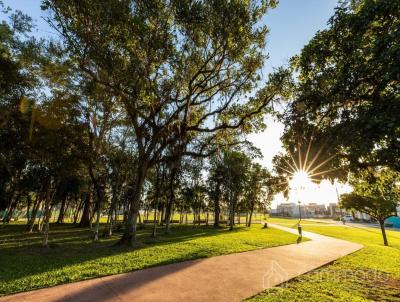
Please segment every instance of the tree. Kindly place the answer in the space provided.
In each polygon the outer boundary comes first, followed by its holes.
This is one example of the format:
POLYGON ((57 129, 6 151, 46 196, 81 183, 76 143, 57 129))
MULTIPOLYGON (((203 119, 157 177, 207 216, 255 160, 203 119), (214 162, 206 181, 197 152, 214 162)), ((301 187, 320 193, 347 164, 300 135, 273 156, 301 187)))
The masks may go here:
MULTIPOLYGON (((32 19, 18 11, 10 13, 9 22, 3 21, 0 24, 0 128, 0 211, 8 209, 5 217, 11 217, 16 201, 15 197, 18 195, 18 183, 22 178, 23 174, 23 170, 29 158, 28 134, 30 127, 30 119, 24 113, 32 100, 37 96, 35 92, 39 86, 39 80, 36 73, 37 57, 40 55, 41 49, 38 45, 38 41, 29 37, 32 26, 32 19)), ((3 3, 0 1, 0 7, 1 13, 8 14, 10 10, 3 7, 3 3)))
POLYGON ((256 206, 265 210, 266 207, 270 201, 272 194, 269 193, 273 192, 268 188, 272 186, 272 182, 273 178, 267 169, 263 168, 260 164, 256 163, 252 163, 250 167, 247 181, 245 191, 246 189, 245 197, 246 207, 249 211, 249 215, 247 223, 247 226, 250 227, 254 210, 256 206))
POLYGON ((156 164, 164 150, 177 141, 187 142, 195 135, 190 151, 183 151, 182 155, 202 154, 222 132, 236 131, 247 133, 262 124, 262 114, 270 110, 269 104, 277 97, 281 85, 287 77, 287 73, 278 73, 271 77, 268 85, 251 98, 245 96, 255 88, 260 78, 258 73, 264 62, 263 51, 267 29, 258 22, 269 7, 274 7, 277 1, 206 1, 202 2, 156 1, 149 5, 147 1, 118 0, 100 1, 87 0, 83 1, 45 0, 42 7, 50 10, 54 17, 48 21, 62 34, 65 43, 80 69, 114 94, 117 101, 123 104, 127 116, 134 130, 139 164, 136 169, 126 228, 121 243, 126 244, 136 244, 136 225, 145 179, 150 168, 156 164))
POLYGON ((210 165, 208 181, 209 184, 208 191, 209 198, 213 205, 214 211, 214 227, 216 228, 220 227, 219 223, 220 219, 221 207, 222 189, 222 185, 224 180, 223 169, 223 162, 219 156, 213 156, 210 160, 210 165))
POLYGON ((239 201, 243 196, 247 181, 251 160, 248 156, 241 152, 235 151, 225 151, 223 157, 223 187, 225 198, 229 206, 229 212, 230 230, 233 230, 235 215, 236 207, 239 201))
POLYGON ((341 205, 343 208, 355 210, 368 214, 379 222, 381 228, 384 244, 386 247, 388 242, 385 230, 385 219, 386 219, 397 214, 396 208, 400 199, 400 192, 399 187, 400 175, 393 171, 386 169, 379 170, 373 171, 366 170, 359 173, 351 182, 354 188, 354 192, 349 194, 343 194, 341 197, 341 205))
POLYGON ((292 61, 297 83, 285 117, 286 135, 295 138, 313 136, 316 140, 329 141, 325 153, 338 154, 337 166, 342 165, 355 171, 370 166, 388 166, 400 172, 399 116, 400 112, 400 89, 398 56, 400 49, 399 35, 400 31, 400 2, 389 0, 361 0, 359 1, 343 1, 329 21, 327 29, 318 32, 313 38, 292 61))

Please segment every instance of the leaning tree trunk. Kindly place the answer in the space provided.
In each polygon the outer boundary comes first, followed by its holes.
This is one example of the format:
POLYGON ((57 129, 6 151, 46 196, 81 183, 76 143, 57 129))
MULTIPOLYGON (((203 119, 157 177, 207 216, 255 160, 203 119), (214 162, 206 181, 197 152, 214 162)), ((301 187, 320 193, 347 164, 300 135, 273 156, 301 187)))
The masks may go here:
POLYGON ((38 194, 34 202, 31 215, 27 225, 27 229, 29 233, 31 233, 33 232, 34 224, 36 219, 37 213, 40 207, 41 201, 40 197, 38 195, 40 194, 38 194))
POLYGON ((85 195, 85 199, 84 203, 83 212, 79 223, 79 227, 89 227, 91 223, 90 221, 91 219, 90 215, 91 201, 91 193, 86 193, 85 195))
POLYGON ((127 219, 125 223, 125 228, 124 233, 118 244, 123 245, 135 246, 137 242, 136 241, 136 236, 137 232, 136 230, 138 213, 139 213, 141 195, 144 183, 147 173, 149 163, 143 160, 138 161, 142 164, 138 166, 133 195, 130 202, 130 206, 128 215, 127 219))
POLYGON ((58 218, 57 220, 57 224, 60 224, 64 222, 65 210, 65 208, 67 200, 67 194, 63 199, 61 203, 61 205, 58 218))
POLYGON ((384 220, 380 220, 379 222, 383 238, 384 244, 386 246, 388 246, 388 242, 385 228, 385 224, 384 220))
POLYGON ((250 211, 248 222, 248 225, 246 226, 250 227, 251 226, 252 218, 254 210, 254 204, 252 204, 250 211))
POLYGON ((20 197, 21 193, 17 193, 17 194, 15 198, 16 199, 12 199, 8 210, 7 213, 3 219, 4 224, 5 223, 9 223, 11 220, 13 216, 15 210, 18 204, 20 197))
POLYGON ((73 217, 73 224, 77 224, 78 218, 84 202, 83 203, 82 197, 78 203, 78 199, 77 195, 75 195, 75 199, 76 209, 74 210, 73 217))
POLYGON ((9 223, 11 219, 14 209, 14 197, 16 190, 15 180, 11 182, 11 187, 8 193, 8 197, 6 202, 6 206, 4 215, 2 218, 2 222, 5 223, 9 223))

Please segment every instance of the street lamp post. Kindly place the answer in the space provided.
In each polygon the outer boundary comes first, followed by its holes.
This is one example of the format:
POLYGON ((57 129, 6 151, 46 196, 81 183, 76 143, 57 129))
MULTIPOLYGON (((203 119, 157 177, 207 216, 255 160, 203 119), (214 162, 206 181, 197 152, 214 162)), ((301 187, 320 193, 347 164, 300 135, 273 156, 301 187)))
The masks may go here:
POLYGON ((298 231, 300 238, 302 235, 302 228, 300 224, 302 218, 301 213, 301 202, 299 199, 298 203, 299 207, 299 218, 298 227, 298 231))
POLYGON ((298 201, 299 209, 299 225, 301 221, 302 220, 301 209, 301 201, 298 201))

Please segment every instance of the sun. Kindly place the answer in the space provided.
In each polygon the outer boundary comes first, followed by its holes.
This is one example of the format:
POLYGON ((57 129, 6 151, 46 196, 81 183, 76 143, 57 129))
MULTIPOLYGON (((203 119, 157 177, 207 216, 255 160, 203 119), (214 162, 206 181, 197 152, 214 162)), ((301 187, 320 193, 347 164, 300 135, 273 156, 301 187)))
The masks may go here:
POLYGON ((312 182, 312 181, 309 174, 305 171, 303 170, 299 170, 295 172, 294 172, 292 176, 289 181, 289 183, 290 189, 295 190, 303 190, 309 188, 312 182))

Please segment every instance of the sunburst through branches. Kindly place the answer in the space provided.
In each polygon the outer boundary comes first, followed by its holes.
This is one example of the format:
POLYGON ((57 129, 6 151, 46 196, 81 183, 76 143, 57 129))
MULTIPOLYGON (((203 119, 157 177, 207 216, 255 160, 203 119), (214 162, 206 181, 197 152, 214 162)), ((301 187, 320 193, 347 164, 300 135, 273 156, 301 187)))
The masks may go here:
POLYGON ((286 180, 278 185, 286 185, 285 191, 292 192, 297 192, 299 195, 303 191, 313 187, 313 184, 320 182, 323 176, 338 169, 337 168, 331 169, 324 169, 326 166, 336 155, 331 155, 324 159, 322 154, 325 147, 325 143, 313 153, 312 137, 307 144, 306 151, 302 153, 302 147, 299 143, 294 153, 288 152, 286 157, 282 156, 281 158, 283 162, 276 167, 285 175, 286 180))

